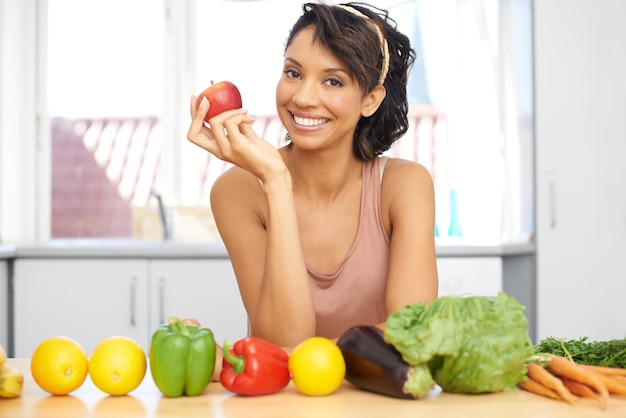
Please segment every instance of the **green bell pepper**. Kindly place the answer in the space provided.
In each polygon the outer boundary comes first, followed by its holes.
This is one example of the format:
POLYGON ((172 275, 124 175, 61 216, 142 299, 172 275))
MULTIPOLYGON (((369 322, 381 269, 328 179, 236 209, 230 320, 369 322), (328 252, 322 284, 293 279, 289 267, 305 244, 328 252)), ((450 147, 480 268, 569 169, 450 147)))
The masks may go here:
POLYGON ((202 394, 210 382, 215 366, 216 346, 212 331, 208 328, 186 325, 178 318, 172 316, 167 323, 161 325, 152 336, 149 359, 152 377, 159 390, 167 397, 194 396, 202 394))

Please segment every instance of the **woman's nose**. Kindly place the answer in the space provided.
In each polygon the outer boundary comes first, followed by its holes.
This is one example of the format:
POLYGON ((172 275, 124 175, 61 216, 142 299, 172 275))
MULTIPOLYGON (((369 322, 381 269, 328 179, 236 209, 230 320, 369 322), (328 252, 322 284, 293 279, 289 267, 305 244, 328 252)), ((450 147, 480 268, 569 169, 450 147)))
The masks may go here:
POLYGON ((295 92, 292 98, 292 100, 297 106, 302 107, 311 107, 316 106, 319 102, 319 93, 315 84, 310 82, 305 82, 300 84, 299 88, 295 92))

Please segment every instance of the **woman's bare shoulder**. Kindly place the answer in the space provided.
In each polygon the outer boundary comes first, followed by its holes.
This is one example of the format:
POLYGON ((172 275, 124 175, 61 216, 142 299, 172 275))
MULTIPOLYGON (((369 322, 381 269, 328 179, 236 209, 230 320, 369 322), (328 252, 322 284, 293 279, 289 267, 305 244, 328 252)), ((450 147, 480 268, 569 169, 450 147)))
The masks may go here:
POLYGON ((427 236, 433 237, 434 232, 423 235, 418 234, 417 231, 428 231, 434 223, 435 209, 435 201, 434 184, 430 173, 423 165, 413 161, 398 159, 388 161, 389 166, 385 168, 381 189, 381 206, 385 228, 389 231, 411 231, 408 235, 402 233, 394 236, 404 236, 403 242, 410 246, 415 245, 415 240, 420 240, 427 236))
POLYGON ((383 187, 385 187, 385 183, 395 185, 408 183, 413 185, 416 181, 419 183, 432 183, 432 177, 428 169, 418 162, 400 158, 388 158, 385 164, 383 175, 383 187))
POLYGON ((220 175, 215 181, 211 189, 211 206, 215 209, 223 205, 240 207, 247 206, 256 206, 255 202, 264 197, 261 185, 257 177, 245 170, 236 166, 233 166, 220 175))

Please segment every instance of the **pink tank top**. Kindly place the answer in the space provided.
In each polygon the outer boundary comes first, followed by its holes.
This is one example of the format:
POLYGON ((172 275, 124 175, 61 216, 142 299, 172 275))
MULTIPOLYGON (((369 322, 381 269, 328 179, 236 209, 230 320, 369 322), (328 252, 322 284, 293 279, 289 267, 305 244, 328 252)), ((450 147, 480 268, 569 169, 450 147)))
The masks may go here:
POLYGON ((373 325, 386 320, 385 296, 388 270, 390 241, 385 231, 382 223, 380 190, 382 174, 381 157, 363 164, 360 221, 356 238, 344 261, 330 274, 319 272, 307 263, 308 270, 316 314, 316 335, 331 338, 340 337, 348 328, 358 325, 373 325))

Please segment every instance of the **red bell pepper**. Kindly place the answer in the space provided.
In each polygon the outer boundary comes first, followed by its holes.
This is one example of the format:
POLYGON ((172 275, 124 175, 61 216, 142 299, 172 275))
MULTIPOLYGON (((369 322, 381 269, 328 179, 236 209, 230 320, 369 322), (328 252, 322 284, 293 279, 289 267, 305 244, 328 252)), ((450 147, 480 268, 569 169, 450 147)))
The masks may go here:
POLYGON ((240 395, 251 396, 266 395, 275 393, 287 386, 290 380, 290 375, 288 367, 288 354, 279 347, 265 340, 254 337, 247 337, 236 342, 233 347, 231 341, 225 341, 223 349, 223 366, 220 376, 220 380, 225 389, 240 395))

